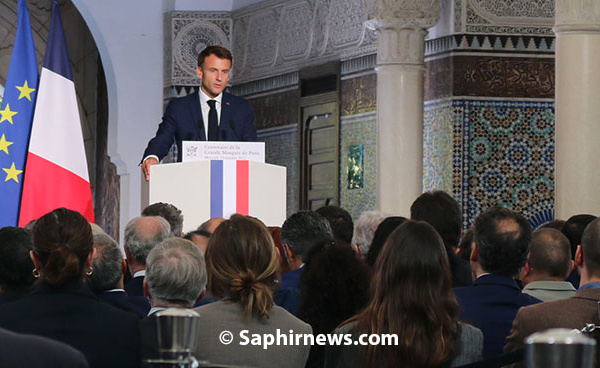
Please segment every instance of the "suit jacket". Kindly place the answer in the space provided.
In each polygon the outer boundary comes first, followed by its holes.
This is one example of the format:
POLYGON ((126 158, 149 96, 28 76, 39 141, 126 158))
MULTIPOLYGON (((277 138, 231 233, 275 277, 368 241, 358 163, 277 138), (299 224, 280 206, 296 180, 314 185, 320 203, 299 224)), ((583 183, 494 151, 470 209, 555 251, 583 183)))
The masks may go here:
POLYGON ((0 328, 0 366, 4 368, 20 368, 24 367, 33 368, 88 368, 89 366, 85 357, 81 352, 68 345, 49 339, 43 337, 30 335, 19 334, 0 328))
POLYGON ((472 275, 470 263, 457 255, 453 252, 449 250, 447 252, 450 266, 451 270, 453 287, 459 287, 472 285, 472 275))
POLYGON ((141 319, 146 317, 150 309, 150 305, 148 300, 146 297, 134 296, 130 296, 124 291, 106 291, 102 292, 96 293, 100 301, 111 305, 125 311, 134 313, 141 319))
POLYGON ((139 276, 132 278, 129 282, 124 285, 124 289, 129 296, 144 297, 143 283, 144 277, 145 276, 139 276))
POLYGON ((471 286, 463 287, 454 289, 460 308, 460 320, 481 329, 484 336, 483 359, 502 355, 506 337, 509 335, 512 323, 519 308, 540 302, 541 301, 527 294, 523 294, 513 279, 509 277, 489 274, 478 277, 471 286))
POLYGON ((269 346, 266 352, 262 346, 251 345, 250 341, 254 334, 276 334, 278 328, 282 335, 289 335, 290 329, 295 334, 312 334, 312 328, 282 308, 274 305, 267 319, 255 316, 249 321, 244 320, 240 303, 223 300, 193 309, 200 314, 201 322, 198 346, 195 356, 200 361, 205 361, 217 365, 253 367, 276 367, 281 368, 304 367, 310 350, 310 345, 291 345, 277 344, 269 346), (230 331, 233 336, 233 342, 229 345, 224 345, 218 341, 221 331, 230 331), (241 345, 244 341, 242 331, 246 331, 247 345, 241 345))
POLYGON ((140 351, 138 320, 134 314, 121 311, 111 306, 99 302, 97 298, 81 280, 72 280, 59 287, 52 286, 42 281, 31 295, 20 300, 0 306, 0 326, 15 332, 39 335, 63 342, 81 351, 86 357, 92 368, 119 367, 138 367, 140 362, 139 349, 140 351))
MULTIPOLYGON (((155 154, 160 160, 167 154, 173 142, 176 142, 178 150, 178 162, 182 157, 182 141, 186 140, 193 141, 207 141, 204 126, 208 123, 203 121, 198 91, 183 97, 172 99, 168 104, 161 123, 155 137, 149 142, 142 158, 155 154)), ((249 101, 223 91, 219 124, 218 139, 222 141, 256 141, 257 138, 253 112, 249 101)))
MULTIPOLYGON (((586 326, 586 323, 591 323, 600 324, 598 313, 598 303, 600 300, 600 289, 590 289, 577 290, 576 295, 570 298, 543 303, 521 308, 518 312, 512 326, 511 332, 507 339, 507 343, 504 351, 510 352, 524 347, 524 341, 526 337, 536 332, 552 328, 557 328, 580 329, 586 326)), ((600 361, 598 357, 600 352, 597 348, 596 362, 595 366, 597 367, 600 361)), ((598 344, 598 334, 594 334, 598 344)))

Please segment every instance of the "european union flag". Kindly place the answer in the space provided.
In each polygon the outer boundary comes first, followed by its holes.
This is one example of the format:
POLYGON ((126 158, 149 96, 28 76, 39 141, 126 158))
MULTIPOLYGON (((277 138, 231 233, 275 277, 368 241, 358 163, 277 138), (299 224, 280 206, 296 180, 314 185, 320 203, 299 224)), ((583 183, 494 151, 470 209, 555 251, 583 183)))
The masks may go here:
POLYGON ((19 0, 18 11, 18 23, 15 41, 7 76, 3 100, 0 109, 0 228, 7 226, 17 226, 23 181, 23 175, 28 148, 32 119, 36 98, 36 90, 38 86, 38 68, 32 34, 28 11, 25 0, 19 0))

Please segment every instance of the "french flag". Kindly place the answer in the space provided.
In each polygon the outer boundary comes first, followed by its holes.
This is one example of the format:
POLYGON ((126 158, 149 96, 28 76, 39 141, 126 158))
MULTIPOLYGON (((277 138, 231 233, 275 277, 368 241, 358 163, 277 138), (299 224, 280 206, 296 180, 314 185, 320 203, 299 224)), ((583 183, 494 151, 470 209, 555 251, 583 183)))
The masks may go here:
POLYGON ((249 215, 249 171, 249 161, 243 160, 212 160, 210 163, 210 191, 211 195, 210 212, 210 217, 221 217, 228 218, 235 213, 245 215, 249 215))
POLYGON ((39 84, 25 172, 19 220, 19 226, 24 226, 29 222, 57 208, 63 207, 80 212, 92 223, 94 219, 94 212, 82 132, 75 91, 59 7, 55 0, 52 4, 52 18, 48 41, 39 84))

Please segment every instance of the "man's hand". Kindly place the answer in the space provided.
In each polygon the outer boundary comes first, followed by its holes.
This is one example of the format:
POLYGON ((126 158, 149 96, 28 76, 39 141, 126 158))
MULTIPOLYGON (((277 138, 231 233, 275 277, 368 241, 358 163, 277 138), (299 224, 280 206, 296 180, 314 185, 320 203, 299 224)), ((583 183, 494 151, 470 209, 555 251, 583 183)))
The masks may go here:
POLYGON ((149 182, 150 170, 151 166, 154 165, 158 164, 158 160, 154 157, 150 157, 143 161, 143 162, 141 166, 142 170, 145 175, 145 180, 149 182))

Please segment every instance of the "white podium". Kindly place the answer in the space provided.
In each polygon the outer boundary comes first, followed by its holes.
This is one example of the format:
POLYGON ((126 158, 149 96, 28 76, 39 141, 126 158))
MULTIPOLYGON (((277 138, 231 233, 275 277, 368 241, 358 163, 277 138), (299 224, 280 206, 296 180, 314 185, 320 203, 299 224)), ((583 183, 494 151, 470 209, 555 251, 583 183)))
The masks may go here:
POLYGON ((194 230, 202 223, 212 217, 222 217, 227 218, 236 213, 256 217, 268 226, 281 226, 286 218, 286 167, 257 162, 238 160, 212 160, 181 163, 163 164, 152 166, 148 194, 149 204, 160 202, 170 203, 182 210, 184 218, 183 231, 188 232, 194 230))

